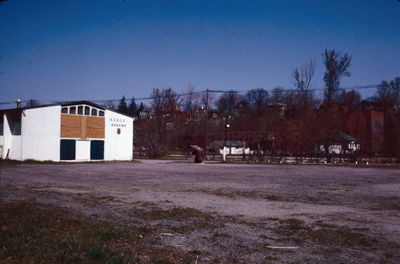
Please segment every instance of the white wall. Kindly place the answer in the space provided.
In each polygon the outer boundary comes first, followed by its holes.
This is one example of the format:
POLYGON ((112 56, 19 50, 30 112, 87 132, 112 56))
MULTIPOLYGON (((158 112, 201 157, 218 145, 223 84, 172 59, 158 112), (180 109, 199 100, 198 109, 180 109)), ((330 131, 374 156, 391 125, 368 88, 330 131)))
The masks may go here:
POLYGON ((22 114, 22 122, 21 126, 22 136, 22 160, 31 159, 43 161, 45 160, 60 161, 60 145, 61 107, 60 105, 57 106, 53 106, 29 109, 24 110, 22 114))
POLYGON ((106 109, 105 114, 105 132, 104 155, 104 160, 133 160, 133 118, 128 117, 106 109), (117 133, 118 129, 120 129, 120 134, 117 133))
MULTIPOLYGON (((3 153, 4 137, 5 136, 0 135, 0 160, 3 156, 2 152, 3 153)), ((3 126, 1 129, 4 130, 4 123, 5 122, 1 123, 0 124, 2 126, 3 126)), ((4 113, 3 116, 4 118, 4 113)))
POLYGON ((9 150, 11 151, 12 138, 10 137, 12 136, 8 120, 5 114, 4 115, 3 140, 3 144, 2 159, 5 159, 9 150))
POLYGON ((0 160, 2 158, 3 152, 3 147, 4 137, 2 136, 0 136, 0 160))
POLYGON ((1 158, 5 159, 8 153, 8 158, 14 160, 21 160, 21 136, 19 135, 12 135, 10 128, 9 121, 6 115, 4 115, 4 119, 3 134, 0 144, 1 147, 2 145, 2 156, 1 158))
POLYGON ((79 161, 86 161, 90 160, 90 141, 88 140, 77 140, 76 143, 76 160, 79 161))
POLYGON ((0 160, 2 157, 2 153, 4 140, 4 136, 0 136, 0 160))
POLYGON ((13 135, 11 137, 11 145, 9 155, 9 159, 14 160, 21 160, 22 156, 21 147, 21 136, 13 135))

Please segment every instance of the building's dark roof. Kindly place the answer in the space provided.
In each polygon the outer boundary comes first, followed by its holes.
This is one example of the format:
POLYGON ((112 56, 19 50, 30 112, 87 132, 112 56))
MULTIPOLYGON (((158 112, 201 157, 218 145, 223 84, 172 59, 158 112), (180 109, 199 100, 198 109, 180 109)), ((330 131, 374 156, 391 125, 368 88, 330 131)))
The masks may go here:
POLYGON ((336 136, 336 141, 341 142, 346 142, 344 143, 351 142, 351 141, 358 142, 356 141, 358 140, 353 137, 343 132, 339 132, 336 136))
POLYGON ((106 108, 102 106, 97 104, 90 101, 84 100, 80 100, 82 101, 73 101, 63 102, 59 104, 62 106, 79 105, 84 104, 88 105, 104 110, 106 110, 106 108))
POLYGON ((15 108, 1 109, 0 111, 9 111, 17 109, 30 109, 55 106, 61 105, 59 106, 68 106, 73 105, 86 104, 95 107, 105 110, 106 108, 90 101, 85 100, 81 100, 79 101, 71 101, 59 102, 48 104, 42 104, 34 106, 24 106, 19 108, 15 108))
POLYGON ((66 106, 77 105, 81 105, 83 104, 95 107, 104 110, 108 110, 132 118, 132 117, 120 112, 116 111, 112 109, 108 109, 103 106, 100 105, 87 100, 81 100, 79 101, 71 101, 59 102, 50 104, 46 104, 34 106, 17 108, 4 109, 0 109, 0 113, 20 111, 27 109, 32 109, 46 107, 56 106, 60 105, 61 107, 66 106))

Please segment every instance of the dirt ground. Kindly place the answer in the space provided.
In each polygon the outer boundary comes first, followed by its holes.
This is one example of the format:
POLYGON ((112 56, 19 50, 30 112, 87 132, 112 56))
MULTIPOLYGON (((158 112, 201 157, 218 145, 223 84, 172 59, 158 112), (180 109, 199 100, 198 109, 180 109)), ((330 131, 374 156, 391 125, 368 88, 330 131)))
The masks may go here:
POLYGON ((147 225, 157 230, 151 235, 142 238, 149 243, 156 243, 180 252, 189 252, 199 257, 197 263, 395 263, 400 259, 400 169, 332 167, 311 165, 269 165, 208 163, 196 164, 184 161, 140 160, 135 162, 90 163, 76 164, 50 164, 8 163, 2 165, 0 173, 0 202, 5 203, 22 200, 68 208, 96 219, 108 219, 128 226, 138 223, 147 225))

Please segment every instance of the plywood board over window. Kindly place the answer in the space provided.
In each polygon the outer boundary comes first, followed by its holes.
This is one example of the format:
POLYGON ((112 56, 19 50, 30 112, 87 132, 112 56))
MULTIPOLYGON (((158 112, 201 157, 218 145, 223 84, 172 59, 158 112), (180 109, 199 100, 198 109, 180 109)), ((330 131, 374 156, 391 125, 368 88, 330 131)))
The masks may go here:
POLYGON ((105 134, 105 121, 104 117, 78 116, 80 115, 69 115, 61 114, 61 138, 77 138, 81 139, 94 138, 104 138, 105 134))
POLYGON ((95 117, 87 116, 86 119, 86 136, 89 138, 104 138, 105 136, 105 128, 104 130, 105 124, 105 118, 99 117, 95 117))

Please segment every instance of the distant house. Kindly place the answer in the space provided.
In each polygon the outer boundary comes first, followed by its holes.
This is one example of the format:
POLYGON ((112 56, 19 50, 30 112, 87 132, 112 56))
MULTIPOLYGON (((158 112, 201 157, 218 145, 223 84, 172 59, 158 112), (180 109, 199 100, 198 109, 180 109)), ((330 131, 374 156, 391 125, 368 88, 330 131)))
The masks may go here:
POLYGON ((132 160, 133 136, 133 118, 105 108, 89 101, 74 101, 48 105, 0 110, 0 155, 1 159, 52 161, 87 161, 110 160, 132 160))
MULTIPOLYGON (((343 132, 339 132, 336 136, 334 141, 330 143, 328 148, 329 154, 350 154, 360 150, 360 145, 356 139, 347 134, 343 132)), ((325 148, 324 144, 319 144, 316 150, 317 154, 321 154, 325 153, 325 148)))
POLYGON ((247 155, 251 154, 251 149, 247 146, 246 146, 245 142, 239 141, 227 141, 225 142, 221 140, 216 140, 209 144, 207 148, 209 153, 212 154, 219 154, 223 155, 225 150, 225 155, 243 155, 243 154, 247 155))

